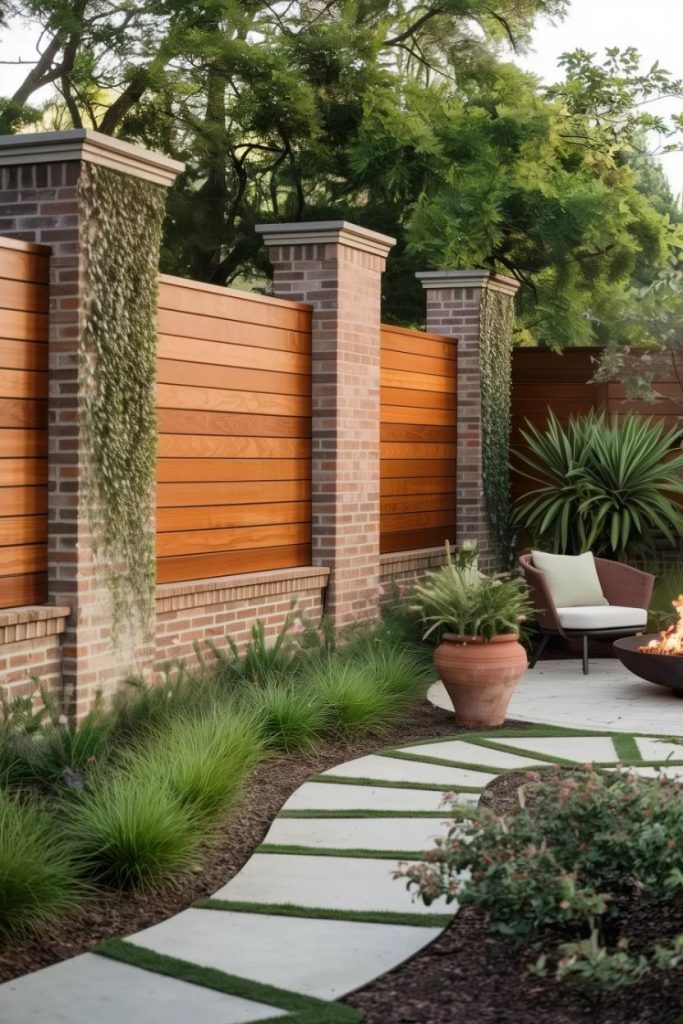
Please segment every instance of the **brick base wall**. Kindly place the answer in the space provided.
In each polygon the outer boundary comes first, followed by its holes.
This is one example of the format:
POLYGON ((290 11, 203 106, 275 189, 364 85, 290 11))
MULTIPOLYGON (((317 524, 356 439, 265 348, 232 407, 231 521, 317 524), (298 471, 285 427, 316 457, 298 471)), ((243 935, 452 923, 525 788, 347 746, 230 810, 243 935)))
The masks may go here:
POLYGON ((51 690, 58 690, 61 686, 61 640, 70 611, 68 607, 40 606, 0 612, 0 688, 8 699, 30 695, 34 690, 37 681, 51 690))
POLYGON ((191 662, 196 657, 193 645, 211 639, 221 646, 229 633, 240 646, 248 640, 251 626, 258 617, 265 623, 269 635, 274 636, 282 626, 294 600, 307 618, 317 623, 322 615, 329 570, 323 566, 279 570, 184 583, 162 585, 157 588, 156 668, 171 660, 182 659, 191 662))
POLYGON ((427 571, 438 568, 444 564, 445 558, 444 547, 437 547, 385 554, 380 557, 380 585, 382 592, 382 597, 385 601, 389 597, 392 586, 409 585, 424 577, 427 571))

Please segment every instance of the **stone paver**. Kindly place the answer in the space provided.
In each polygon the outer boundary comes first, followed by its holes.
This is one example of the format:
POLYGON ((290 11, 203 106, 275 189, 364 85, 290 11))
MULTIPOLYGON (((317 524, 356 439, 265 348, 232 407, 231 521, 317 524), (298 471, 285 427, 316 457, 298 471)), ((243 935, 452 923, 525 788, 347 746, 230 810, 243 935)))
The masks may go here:
MULTIPOLYGON (((333 999, 365 983, 411 955, 437 935, 440 929, 393 925, 360 923, 207 910, 190 909, 163 923, 142 931, 129 940, 134 943, 174 957, 190 960, 253 980, 325 999, 333 999)), ((203 1019, 193 1012, 187 1019, 188 1024, 203 1019)), ((159 1024, 167 1023, 159 1016, 159 1024)))
POLYGON ((340 778, 347 777, 358 777, 385 781, 415 783, 443 786, 474 786, 482 788, 495 777, 495 773, 484 773, 458 768, 374 755, 370 755, 349 761, 344 764, 328 770, 323 774, 340 778))
POLYGON ((193 1021, 215 1021, 221 1024, 240 1024, 285 1014, 276 1008, 218 992, 92 954, 84 954, 0 986, 0 1020, 5 1024, 189 1024, 193 1021))
POLYGON ((480 746, 460 740, 444 740, 431 743, 402 747, 401 750, 407 753, 450 760, 463 765, 475 764, 496 769, 516 769, 520 770, 542 763, 523 755, 519 755, 491 749, 485 749, 480 746))
MULTIPOLYGON (((443 834, 443 823, 439 819, 409 818, 372 819, 371 818, 341 819, 276 818, 265 838, 263 843, 292 846, 305 846, 314 849, 347 849, 423 851, 433 845, 434 838, 443 834)), ((444 822, 447 816, 444 810, 444 822)))
POLYGON ((589 736, 575 737, 560 737, 556 736, 543 738, 512 738, 501 740, 507 746, 539 752, 548 756, 571 760, 579 763, 590 762, 616 762, 618 757, 610 737, 589 736))
MULTIPOLYGON (((391 787, 381 787, 348 785, 332 783, 312 783, 304 783, 286 802, 283 809, 288 811, 305 810, 334 810, 415 811, 437 812, 443 809, 443 793, 438 791, 410 790, 391 787)), ((476 805, 477 794, 458 794, 458 803, 476 805)))
POLYGON ((644 760, 672 760, 683 761, 683 744, 670 742, 666 740, 654 739, 650 737, 635 736, 641 755, 644 760))

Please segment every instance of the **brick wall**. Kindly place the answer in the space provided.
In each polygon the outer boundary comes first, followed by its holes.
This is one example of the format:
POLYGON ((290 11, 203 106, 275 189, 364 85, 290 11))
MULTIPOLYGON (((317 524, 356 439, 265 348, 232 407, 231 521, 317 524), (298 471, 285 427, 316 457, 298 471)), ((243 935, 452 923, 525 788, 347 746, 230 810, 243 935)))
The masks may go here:
POLYGON ((443 565, 445 560, 444 547, 434 547, 404 552, 382 554, 380 561, 380 593, 383 600, 389 599, 393 586, 397 586, 400 591, 424 577, 427 571, 436 569, 443 565))
POLYGON ((70 608, 56 606, 0 611, 0 676, 3 691, 8 699, 27 696, 35 692, 36 680, 51 690, 58 690, 61 683, 61 639, 65 630, 70 608))

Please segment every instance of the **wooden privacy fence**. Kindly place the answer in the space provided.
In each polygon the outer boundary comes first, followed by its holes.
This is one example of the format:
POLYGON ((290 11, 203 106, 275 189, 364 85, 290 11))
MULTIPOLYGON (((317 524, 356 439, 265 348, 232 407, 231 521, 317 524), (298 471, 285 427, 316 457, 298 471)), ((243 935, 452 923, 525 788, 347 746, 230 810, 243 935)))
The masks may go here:
POLYGON ((157 403, 159 428, 157 504, 157 559, 159 583, 182 581, 311 564, 311 318, 310 307, 162 275, 160 281, 157 403))
MULTIPOLYGON (((597 384, 591 381, 603 350, 596 348, 567 349, 561 355, 547 349, 520 348, 513 351, 512 376, 512 442, 514 466, 514 451, 524 448, 520 432, 528 421, 539 428, 545 425, 551 409, 563 424, 572 416, 588 413, 592 410, 601 411, 618 418, 634 413, 660 420, 668 427, 680 422, 683 415, 683 352, 674 357, 669 351, 648 353, 648 363, 642 366, 652 376, 652 387, 660 397, 655 401, 627 399, 625 385, 614 382, 597 384)), ((519 495, 533 488, 533 483, 513 473, 513 493, 519 495)), ((636 350, 628 357, 624 373, 638 374, 642 355, 636 350)))
POLYGON ((47 598, 47 489, 48 249, 35 245, 0 237, 0 608, 42 603, 47 598))
POLYGON ((454 340, 437 335, 382 324, 381 333, 381 486, 380 544, 382 553, 403 551, 440 545, 455 538, 456 496, 456 441, 457 419, 456 344, 454 340))

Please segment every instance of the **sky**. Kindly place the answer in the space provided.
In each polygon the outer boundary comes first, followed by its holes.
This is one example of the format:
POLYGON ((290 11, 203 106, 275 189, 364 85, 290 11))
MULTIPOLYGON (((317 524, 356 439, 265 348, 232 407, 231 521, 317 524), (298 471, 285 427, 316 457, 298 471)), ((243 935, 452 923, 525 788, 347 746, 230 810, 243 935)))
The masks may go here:
MULTIPOLYGON (((656 61, 676 76, 683 79, 683 0, 573 0, 567 18, 554 25, 548 20, 540 21, 534 34, 531 51, 517 60, 523 67, 539 75, 545 81, 550 82, 558 80, 557 59, 562 53, 579 47, 599 54, 609 46, 637 46, 648 66, 656 61)), ((35 52, 35 33, 20 26, 12 26, 12 30, 0 33, 0 60, 31 59, 35 52)), ((683 153, 665 154, 661 159, 675 194, 683 193, 683 153)), ((0 94, 10 94, 26 73, 26 68, 0 63, 0 94)), ((683 107, 683 99, 664 101, 658 108, 660 113, 680 111, 683 107)))

